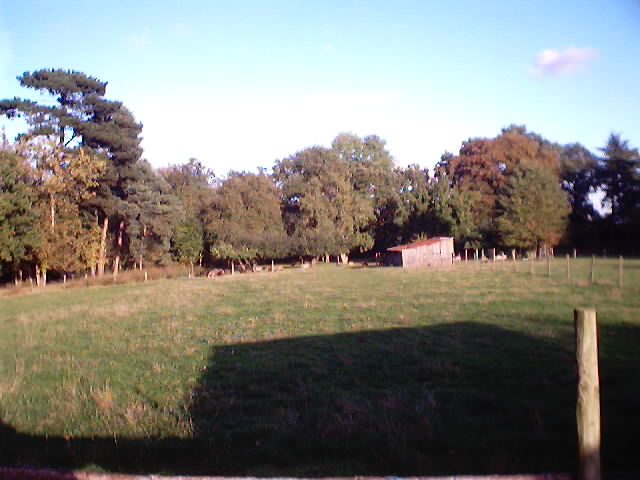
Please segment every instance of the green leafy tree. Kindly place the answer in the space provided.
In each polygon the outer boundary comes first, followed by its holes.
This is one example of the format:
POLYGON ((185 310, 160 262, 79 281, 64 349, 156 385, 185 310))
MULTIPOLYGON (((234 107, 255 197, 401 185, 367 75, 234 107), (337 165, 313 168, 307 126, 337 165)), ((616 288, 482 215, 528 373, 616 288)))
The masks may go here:
POLYGON ((91 198, 98 179, 104 169, 104 162, 83 148, 68 150, 63 148, 53 137, 27 137, 16 144, 17 150, 31 163, 34 180, 34 190, 37 194, 36 201, 39 218, 40 241, 35 255, 37 259, 36 278, 40 282, 40 271, 45 284, 48 271, 72 272, 80 269, 84 266, 81 257, 87 258, 87 248, 91 243, 88 239, 92 231, 92 219, 82 214, 79 206, 81 202, 91 198))
POLYGON ((5 146, 0 151, 0 272, 4 264, 16 277, 23 263, 32 260, 35 249, 39 243, 39 232, 37 226, 38 215, 34 207, 36 196, 33 189, 34 180, 31 168, 26 159, 5 146))
POLYGON ((212 204, 209 209, 206 229, 211 242, 210 252, 216 258, 238 261, 243 264, 261 259, 270 259, 279 258, 288 254, 288 243, 282 219, 279 194, 271 178, 262 172, 256 174, 231 172, 227 179, 216 188, 212 204))
POLYGON ((124 220, 127 207, 127 200, 124 188, 128 168, 139 160, 142 150, 140 146, 142 126, 136 122, 132 114, 121 103, 104 98, 107 83, 80 72, 57 69, 44 69, 32 72, 26 72, 18 78, 20 85, 54 97, 39 103, 34 101, 17 98, 0 101, 0 114, 12 118, 21 117, 27 120, 30 129, 24 134, 27 138, 56 136, 60 148, 82 147, 103 156, 108 160, 93 197, 82 202, 82 209, 98 217, 102 228, 97 272, 102 275, 106 263, 107 233, 111 230, 118 246, 115 250, 119 255, 123 247, 123 237, 128 223, 124 220))
POLYGON ((632 148, 627 140, 623 140, 620 135, 611 133, 606 146, 600 149, 604 155, 604 167, 599 171, 605 191, 605 198, 611 210, 610 219, 613 224, 624 224, 631 223, 640 219, 640 155, 637 148, 632 148))
POLYGON ((138 266, 141 270, 144 258, 153 263, 166 264, 169 260, 170 241, 176 228, 185 218, 182 204, 163 177, 156 173, 147 161, 139 161, 129 168, 128 176, 123 184, 127 207, 123 216, 123 220, 126 224, 126 232, 124 242, 128 245, 130 254, 133 260, 138 262, 138 266))
POLYGON ((172 242, 172 249, 174 253, 174 258, 179 262, 189 266, 189 277, 193 276, 194 264, 201 258, 203 251, 203 231, 199 223, 188 222, 184 222, 177 227, 172 242))
POLYGON ((350 168, 350 175, 356 192, 370 199, 375 219, 370 224, 366 232, 374 238, 375 242, 374 248, 379 251, 383 251, 387 248, 396 244, 402 235, 402 222, 400 218, 407 212, 403 212, 402 188, 404 179, 402 170, 395 167, 393 158, 386 148, 386 142, 374 134, 363 138, 347 133, 340 133, 332 143, 332 150, 337 154, 339 161, 346 161, 350 168))
POLYGON ((536 134, 527 132, 525 127, 513 125, 502 130, 501 134, 492 139, 482 138, 471 139, 463 143, 458 155, 445 154, 438 166, 447 174, 452 186, 457 188, 460 192, 473 192, 472 204, 465 200, 465 205, 472 205, 472 210, 468 216, 474 218, 476 232, 473 233, 474 243, 491 244, 495 241, 496 228, 497 202, 503 188, 515 171, 524 166, 545 169, 557 175, 560 167, 558 149, 536 134))
POLYGON ((516 169, 502 189, 498 202, 498 208, 497 229, 503 244, 508 247, 531 250, 543 247, 555 247, 565 233, 570 207, 566 193, 560 187, 558 177, 547 169, 523 165, 516 169))
POLYGON ((353 249, 368 250, 373 246, 373 238, 369 232, 371 223, 375 220, 371 199, 365 191, 355 189, 349 161, 340 158, 334 150, 318 147, 311 147, 276 163, 274 170, 274 177, 280 186, 283 197, 285 225, 298 254, 316 257, 324 255, 340 255, 344 261, 353 249))
POLYGON ((483 219, 479 217, 475 205, 479 200, 480 192, 462 188, 458 185, 453 185, 445 171, 440 169, 430 183, 432 200, 429 213, 434 219, 435 231, 431 231, 431 235, 444 235, 454 237, 456 244, 463 248, 480 248, 483 238, 483 232, 491 229, 486 225, 481 223, 483 219))
POLYGON ((158 172, 170 186, 179 199, 184 209, 185 219, 184 225, 194 225, 194 230, 201 233, 201 253, 197 260, 201 265, 204 257, 210 253, 210 236, 205 233, 210 211, 216 197, 216 180, 213 172, 205 167, 201 162, 192 158, 187 163, 180 165, 172 165, 168 167, 159 169, 158 172))
POLYGON ((563 188, 569 195, 569 199, 572 206, 571 223, 579 223, 590 222, 600 216, 594 208, 590 195, 600 187, 600 180, 598 174, 598 159, 590 151, 580 144, 576 143, 560 147, 560 172, 563 188))

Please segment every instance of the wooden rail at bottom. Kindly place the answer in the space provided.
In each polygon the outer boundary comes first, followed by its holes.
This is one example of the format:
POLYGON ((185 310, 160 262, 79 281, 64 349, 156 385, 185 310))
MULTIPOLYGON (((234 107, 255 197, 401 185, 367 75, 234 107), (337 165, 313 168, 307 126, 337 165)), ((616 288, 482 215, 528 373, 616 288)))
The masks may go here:
MULTIPOLYGON (((0 467, 0 480, 127 480, 267 480, 263 478, 247 477, 194 476, 166 476, 149 474, 145 475, 137 475, 106 473, 75 472, 15 467, 0 467)), ((273 477, 268 480, 573 480, 572 475, 568 474, 550 474, 484 475, 439 476, 419 477, 399 477, 395 476, 377 477, 371 476, 337 477, 316 478, 312 479, 283 477, 273 477)))

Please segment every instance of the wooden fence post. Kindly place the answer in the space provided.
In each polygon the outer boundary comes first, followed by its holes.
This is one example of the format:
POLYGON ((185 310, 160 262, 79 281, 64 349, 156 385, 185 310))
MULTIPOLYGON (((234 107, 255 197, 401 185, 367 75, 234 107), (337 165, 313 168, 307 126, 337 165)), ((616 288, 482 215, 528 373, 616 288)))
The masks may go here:
POLYGON ((623 288, 623 257, 621 254, 619 257, 619 282, 619 288, 623 288))
POLYGON ((570 265, 571 260, 570 259, 570 255, 568 254, 566 255, 567 267, 567 280, 569 281, 571 280, 570 265))
POLYGON ((576 414, 578 442, 578 480, 600 480, 601 476, 600 465, 600 407, 596 313, 595 309, 574 309, 574 322, 576 338, 576 356, 578 376, 576 414))
POLYGON ((595 283, 595 271, 594 267, 595 261, 595 255, 592 255, 591 265, 590 272, 590 282, 591 284, 595 283))

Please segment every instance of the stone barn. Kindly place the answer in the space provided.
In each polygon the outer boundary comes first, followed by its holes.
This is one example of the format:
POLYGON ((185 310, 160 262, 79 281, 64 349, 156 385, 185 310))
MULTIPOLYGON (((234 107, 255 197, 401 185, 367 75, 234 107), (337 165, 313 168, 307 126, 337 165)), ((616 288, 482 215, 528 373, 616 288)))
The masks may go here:
POLYGON ((396 246, 388 249, 386 257, 386 264, 394 266, 401 266, 404 268, 418 268, 448 266, 453 263, 454 247, 453 237, 435 237, 429 239, 403 245, 396 246))

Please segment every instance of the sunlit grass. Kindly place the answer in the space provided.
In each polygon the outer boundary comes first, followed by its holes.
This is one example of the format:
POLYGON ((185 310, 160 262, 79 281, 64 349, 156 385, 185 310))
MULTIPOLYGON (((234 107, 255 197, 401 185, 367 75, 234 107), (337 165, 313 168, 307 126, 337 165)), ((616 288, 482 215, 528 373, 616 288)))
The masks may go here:
MULTIPOLYGON (((48 463, 81 466, 89 461, 79 454, 74 461, 28 451, 30 443, 41 437, 198 440, 211 437, 210 443, 228 437, 233 449, 198 467, 163 464, 162 458, 140 463, 135 469, 167 471, 208 471, 244 474, 291 474, 438 473, 472 471, 517 471, 540 468, 570 468, 573 462, 571 405, 573 365, 571 360, 574 307, 595 306, 601 328, 604 373, 615 375, 615 382, 603 386, 603 398, 624 412, 639 398, 635 383, 624 375, 637 373, 640 318, 640 261, 625 261, 623 289, 618 287, 618 259, 596 259, 596 284, 590 282, 590 258, 573 261, 569 280, 564 257, 551 262, 551 278, 546 262, 526 263, 462 263, 449 270, 404 271, 400 269, 318 266, 306 272, 294 270, 209 279, 171 279, 112 286, 68 289, 57 287, 32 294, 0 297, 0 416, 3 424, 28 437, 20 455, 5 458, 4 463, 48 463), (469 431, 495 426, 484 441, 495 450, 473 470, 482 449, 464 439, 459 426, 438 424, 451 415, 469 419, 469 431), (496 447, 533 432, 537 440, 563 452, 564 464, 556 451, 539 453, 539 462, 496 447), (308 438, 304 461, 288 460, 281 450, 293 439, 308 438), (510 396, 515 392, 533 392, 542 388, 563 407, 510 396), (344 448, 336 436, 351 437, 357 448, 349 461, 328 450, 344 448), (436 433, 421 440, 415 425, 402 423, 418 415, 436 433), (385 448, 389 455, 385 461, 369 457, 368 449, 385 448), (273 450, 252 451, 245 443, 265 445, 273 434, 273 450), (520 408, 532 415, 510 426, 520 408), (380 445, 365 442, 367 435, 380 439, 380 445), (317 375, 322 389, 308 382, 317 375), (518 364, 509 363, 505 356, 517 356, 518 364), (354 375, 340 381, 342 370, 354 375), (403 375, 416 375, 418 379, 397 379, 403 375), (469 328, 479 328, 472 338, 469 328), (512 345, 501 345, 502 336, 512 345)), ((625 437, 625 417, 622 413, 605 424, 613 436, 625 437)), ((611 465, 623 466, 624 452, 610 455, 611 465)), ((133 468, 126 466, 107 462, 105 468, 133 468)), ((603 406, 603 411, 616 416, 613 407, 603 406)))

